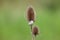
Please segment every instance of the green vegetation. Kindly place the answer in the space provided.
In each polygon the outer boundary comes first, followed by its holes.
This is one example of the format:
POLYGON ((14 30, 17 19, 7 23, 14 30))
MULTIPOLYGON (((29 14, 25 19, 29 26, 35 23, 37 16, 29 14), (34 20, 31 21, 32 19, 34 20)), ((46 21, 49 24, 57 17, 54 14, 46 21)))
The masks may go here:
POLYGON ((38 25, 40 32, 40 34, 38 35, 36 39, 39 40, 60 40, 60 4, 59 6, 60 2, 59 0, 49 1, 45 0, 47 1, 41 0, 42 1, 38 0, 33 1, 35 0, 31 1, 33 0, 30 1, 26 0, 27 1, 23 0, 15 0, 11 1, 9 0, 3 1, 5 0, 2 1, 0 0, 0 40, 31 40, 31 35, 30 30, 31 32, 29 25, 27 24, 28 22, 26 20, 26 8, 28 7, 29 3, 33 6, 36 12, 36 20, 35 24, 38 25), (51 5, 53 4, 53 6, 51 5), (51 3, 52 1, 52 4, 51 3))

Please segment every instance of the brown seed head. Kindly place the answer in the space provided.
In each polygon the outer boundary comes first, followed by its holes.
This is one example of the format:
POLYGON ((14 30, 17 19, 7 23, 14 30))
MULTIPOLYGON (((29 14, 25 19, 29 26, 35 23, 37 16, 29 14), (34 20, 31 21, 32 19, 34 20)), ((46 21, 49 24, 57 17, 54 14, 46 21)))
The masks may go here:
POLYGON ((38 28, 35 26, 32 30, 33 35, 35 35, 35 37, 38 33, 38 28))
POLYGON ((27 15, 28 21, 32 21, 30 20, 34 21, 34 11, 32 7, 29 7, 27 11, 27 15))

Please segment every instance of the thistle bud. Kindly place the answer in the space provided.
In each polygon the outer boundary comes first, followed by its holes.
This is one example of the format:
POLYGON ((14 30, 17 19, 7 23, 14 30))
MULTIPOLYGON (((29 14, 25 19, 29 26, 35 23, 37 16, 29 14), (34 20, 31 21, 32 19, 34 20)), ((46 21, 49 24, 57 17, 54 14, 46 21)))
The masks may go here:
POLYGON ((32 7, 29 7, 27 11, 27 18, 29 22, 29 25, 32 25, 35 20, 34 17, 34 11, 32 7))
POLYGON ((34 36, 38 35, 38 29, 35 25, 35 27, 33 27, 32 32, 34 36))

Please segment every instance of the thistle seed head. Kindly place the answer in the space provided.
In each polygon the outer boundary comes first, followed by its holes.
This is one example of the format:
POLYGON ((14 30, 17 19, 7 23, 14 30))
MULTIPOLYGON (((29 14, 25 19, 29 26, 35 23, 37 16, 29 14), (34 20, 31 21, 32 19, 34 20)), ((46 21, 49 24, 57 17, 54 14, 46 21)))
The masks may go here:
POLYGON ((32 7, 29 7, 27 11, 27 18, 29 22, 32 21, 34 22, 35 21, 34 18, 34 11, 32 7))
POLYGON ((33 27, 32 32, 34 36, 38 35, 38 29, 35 25, 35 27, 33 27))

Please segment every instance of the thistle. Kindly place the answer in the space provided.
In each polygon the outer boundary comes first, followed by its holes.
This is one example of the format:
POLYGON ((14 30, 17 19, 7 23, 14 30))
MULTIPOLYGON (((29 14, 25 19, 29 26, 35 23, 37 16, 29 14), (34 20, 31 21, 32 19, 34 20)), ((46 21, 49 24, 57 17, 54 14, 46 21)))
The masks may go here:
POLYGON ((29 7, 27 11, 27 17, 29 24, 31 27, 32 30, 32 26, 35 20, 35 16, 34 11, 32 7, 29 7))
POLYGON ((32 7, 30 6, 27 11, 27 17, 29 24, 31 27, 32 37, 33 39, 31 40, 35 40, 36 35, 38 35, 38 29, 35 25, 34 27, 32 26, 35 21, 35 13, 32 7))
POLYGON ((36 26, 34 28, 33 26, 32 33, 36 38, 36 35, 38 35, 38 29, 36 26))

